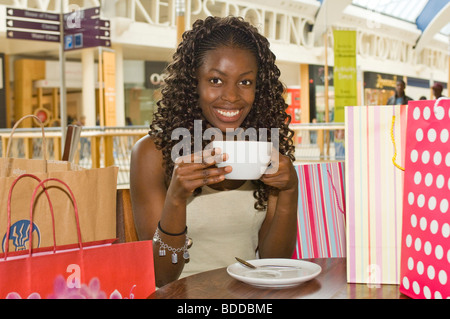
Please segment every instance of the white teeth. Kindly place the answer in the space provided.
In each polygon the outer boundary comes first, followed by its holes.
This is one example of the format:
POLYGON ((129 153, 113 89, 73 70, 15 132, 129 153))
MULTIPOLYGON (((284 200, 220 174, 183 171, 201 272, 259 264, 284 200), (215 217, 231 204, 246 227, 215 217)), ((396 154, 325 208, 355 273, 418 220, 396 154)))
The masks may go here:
POLYGON ((228 117, 233 117, 239 114, 240 111, 239 110, 234 112, 230 112, 228 111, 226 112, 219 110, 217 112, 222 115, 228 117))

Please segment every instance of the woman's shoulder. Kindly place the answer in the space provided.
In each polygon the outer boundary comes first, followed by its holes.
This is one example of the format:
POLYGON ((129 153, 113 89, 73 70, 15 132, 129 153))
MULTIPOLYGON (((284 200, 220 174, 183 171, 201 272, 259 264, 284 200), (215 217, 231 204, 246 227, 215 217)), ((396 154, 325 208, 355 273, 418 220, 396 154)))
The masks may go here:
POLYGON ((163 158, 161 150, 158 149, 155 143, 154 138, 149 135, 146 135, 140 139, 136 142, 132 149, 131 156, 131 161, 132 165, 140 163, 148 165, 148 163, 163 163, 163 158))
POLYGON ((157 153, 161 153, 161 151, 157 149, 157 147, 155 143, 154 138, 149 135, 146 135, 138 140, 134 145, 132 149, 132 154, 138 153, 142 155, 146 154, 157 153))

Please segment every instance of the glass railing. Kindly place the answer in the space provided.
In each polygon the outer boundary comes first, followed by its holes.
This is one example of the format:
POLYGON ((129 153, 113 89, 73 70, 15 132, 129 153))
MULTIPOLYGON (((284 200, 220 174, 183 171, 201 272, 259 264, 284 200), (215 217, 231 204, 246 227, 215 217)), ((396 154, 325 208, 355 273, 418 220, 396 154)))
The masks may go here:
MULTIPOLYGON (((106 128, 94 127, 83 127, 74 157, 73 162, 86 169, 113 166, 119 167, 118 186, 127 186, 129 182, 130 156, 133 145, 142 137, 148 133, 148 126, 127 126, 125 127, 110 127, 106 128)), ((310 162, 344 160, 344 133, 345 125, 340 123, 294 124, 290 126, 295 132, 294 142, 296 146, 295 154, 297 162, 310 162)), ((40 129, 23 129, 19 128, 15 132, 13 137, 9 156, 17 158, 34 158, 39 159, 43 158, 42 134, 40 129)), ((47 158, 51 160, 61 160, 61 128, 45 128, 47 158)), ((11 130, 7 129, 0 129, 0 144, 2 157, 6 156, 8 142, 10 138, 11 130)))
MULTIPOLYGON (((147 126, 129 126, 125 127, 110 127, 106 128, 92 127, 83 127, 79 141, 72 161, 85 169, 113 166, 119 167, 118 182, 119 186, 129 184, 129 171, 131 150, 136 141, 147 134, 149 129, 147 126)), ((43 159, 43 140, 41 131, 38 127, 37 129, 17 129, 13 137, 9 156, 17 158, 28 158, 43 159)), ((52 160, 61 160, 61 132, 60 128, 45 128, 45 134, 47 159, 52 160)), ((0 130, 2 157, 5 157, 7 152, 7 145, 11 135, 11 130, 2 129, 0 130)))
POLYGON ((295 154, 297 162, 337 161, 338 160, 345 160, 345 127, 344 123, 319 123, 315 124, 293 124, 289 127, 295 131, 294 142, 296 149, 295 154))

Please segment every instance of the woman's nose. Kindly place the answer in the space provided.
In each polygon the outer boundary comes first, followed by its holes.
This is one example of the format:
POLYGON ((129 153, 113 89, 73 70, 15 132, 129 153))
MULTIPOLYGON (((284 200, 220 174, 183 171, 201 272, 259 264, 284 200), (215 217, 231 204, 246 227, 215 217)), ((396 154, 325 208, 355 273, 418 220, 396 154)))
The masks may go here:
POLYGON ((234 102, 239 100, 240 98, 239 89, 237 86, 233 85, 230 84, 230 85, 225 86, 222 92, 222 99, 229 102, 234 102))

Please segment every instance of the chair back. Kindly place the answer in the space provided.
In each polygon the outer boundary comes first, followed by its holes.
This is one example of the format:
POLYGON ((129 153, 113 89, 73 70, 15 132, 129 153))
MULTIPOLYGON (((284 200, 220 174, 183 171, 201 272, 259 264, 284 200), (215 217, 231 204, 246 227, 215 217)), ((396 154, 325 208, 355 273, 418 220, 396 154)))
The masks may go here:
POLYGON ((135 227, 130 194, 130 189, 117 189, 116 208, 116 221, 117 237, 120 243, 138 241, 137 233, 135 227))

